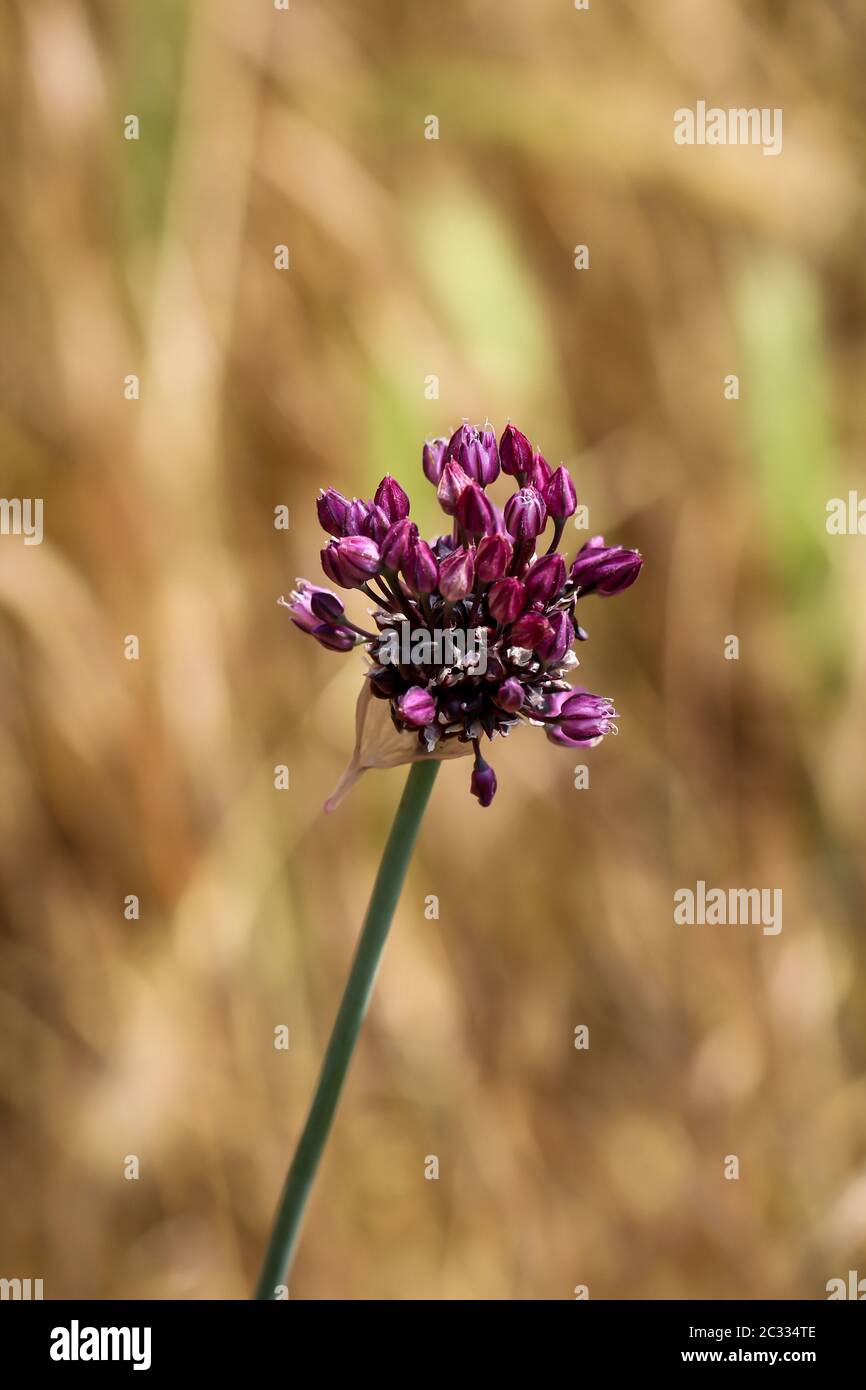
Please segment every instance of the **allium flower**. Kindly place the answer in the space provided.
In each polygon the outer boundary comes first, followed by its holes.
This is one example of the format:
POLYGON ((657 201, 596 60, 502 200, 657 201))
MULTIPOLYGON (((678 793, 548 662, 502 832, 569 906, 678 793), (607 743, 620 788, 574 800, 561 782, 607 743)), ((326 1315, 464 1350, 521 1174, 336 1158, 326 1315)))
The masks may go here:
POLYGON ((524 434, 509 423, 498 444, 491 428, 463 425, 449 438, 426 442, 421 462, 450 526, 446 533, 425 542, 409 517, 410 499, 394 478, 385 476, 371 501, 346 498, 330 487, 317 500, 318 518, 330 538, 321 555, 324 572, 339 587, 362 590, 373 602, 370 630, 351 623, 337 595, 301 580, 285 604, 294 623, 329 649, 346 650, 363 645, 370 664, 358 709, 358 747, 344 785, 366 767, 475 753, 470 789, 484 807, 491 804, 497 777, 480 752, 480 740, 506 736, 522 723, 542 727, 551 741, 567 748, 594 744, 616 728, 612 701, 569 686, 566 678, 577 662, 572 645, 588 636, 575 617, 577 603, 587 595, 613 596, 634 582, 643 562, 640 553, 591 538, 569 567, 558 548, 566 522, 578 506, 573 481, 564 465, 553 470, 524 434), (500 510, 485 491, 501 471, 517 485, 500 510), (375 748, 369 731, 376 723, 375 748))

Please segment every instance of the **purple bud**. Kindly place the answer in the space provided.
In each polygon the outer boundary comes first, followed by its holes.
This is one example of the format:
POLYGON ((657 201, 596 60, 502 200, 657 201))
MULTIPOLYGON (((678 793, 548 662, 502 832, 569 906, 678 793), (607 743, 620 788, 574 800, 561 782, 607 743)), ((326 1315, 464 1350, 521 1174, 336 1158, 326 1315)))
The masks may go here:
POLYGON ((496 529, 496 515, 492 504, 478 483, 470 482, 464 489, 458 500, 456 515, 458 521, 470 537, 474 539, 481 536, 492 536, 496 529))
POLYGON ((350 504, 346 498, 334 488, 330 487, 321 491, 316 501, 317 514, 320 524, 326 532, 334 536, 341 536, 345 534, 345 525, 346 515, 350 504))
POLYGON ((495 774, 491 766, 476 752, 475 762, 470 784, 471 793, 476 797, 482 807, 488 807, 491 803, 497 790, 497 782, 495 774))
POLYGON ((426 595, 436 591, 439 575, 438 564, 428 543, 419 539, 411 549, 403 565, 403 573, 409 587, 416 596, 426 595))
POLYGON ((344 525, 344 532, 346 536, 362 534, 364 523, 371 509, 371 504, 356 498, 348 505, 344 525))
POLYGON ((471 426, 464 422, 452 435, 448 442, 445 453, 445 464, 452 461, 459 462, 461 448, 472 440, 474 432, 471 426))
POLYGON ((380 570, 380 553, 377 544, 367 537, 351 535, 339 540, 331 540, 326 548, 321 551, 322 566, 326 574, 332 581, 345 588, 359 587, 380 570))
POLYGON ((386 475, 380 483, 374 496, 374 503, 383 509, 390 523, 394 523, 408 516, 410 508, 409 497, 392 476, 386 475))
POLYGON ((493 583, 505 575, 511 562, 513 554, 513 546, 509 538, 505 535, 497 533, 486 537, 480 541, 476 553, 476 575, 480 583, 485 584, 493 583))
POLYGON ((499 474, 500 469, 497 445, 494 432, 488 430, 483 432, 472 430, 469 437, 462 437, 456 459, 470 478, 484 488, 493 482, 499 474))
POLYGON ((374 504, 362 524, 361 533, 381 545, 391 523, 384 509, 379 505, 374 504))
POLYGON ((595 592, 602 596, 612 596, 621 592, 635 582, 643 563, 642 557, 639 552, 618 546, 606 546, 602 536, 595 536, 585 543, 572 565, 570 576, 582 596, 595 592))
POLYGON ((538 603, 545 605, 559 594, 566 582, 566 564, 562 556, 557 551, 539 558, 530 568, 524 579, 528 604, 538 603))
POLYGON ((509 645, 533 650, 542 642, 549 637, 552 630, 549 622, 543 614, 534 611, 525 614, 514 622, 507 634, 509 645))
POLYGON ((520 681, 513 677, 504 681, 492 695, 493 703, 499 708, 509 713, 517 712, 524 705, 524 690, 520 681))
POLYGON ((522 541, 534 539, 543 531, 546 521, 546 506, 540 493, 534 487, 523 487, 507 500, 504 513, 506 527, 513 538, 522 541))
POLYGON ((357 635, 347 628, 323 623, 312 630, 312 635, 321 645, 330 650, 341 652, 351 650, 358 642, 357 635))
POLYGON ((311 611, 320 622, 336 623, 344 616, 345 610, 342 600, 330 590, 301 581, 298 583, 303 586, 303 591, 308 598, 311 611))
POLYGON ((540 452, 536 452, 533 456, 531 464, 527 472, 526 483, 535 487, 543 496, 552 476, 552 469, 540 452))
POLYGON ((396 701, 397 712, 404 723, 415 728, 420 728, 434 721, 436 716, 436 703, 434 697, 421 686, 412 686, 400 695, 396 701))
POLYGON ((549 664, 561 662, 574 641, 574 631, 571 618, 564 611, 558 611, 547 616, 551 630, 550 634, 543 637, 536 645, 535 650, 542 661, 549 664))
POLYGON ((405 518, 394 523, 389 529, 381 544, 381 554, 382 564, 385 569, 395 573, 403 567, 412 547, 418 540, 418 525, 405 518))
POLYGON ((424 443, 422 455, 422 463, 423 471, 428 480, 436 487, 439 483, 444 465, 447 446, 447 441, 441 437, 424 443))
POLYGON ((514 622, 525 606, 525 598, 524 585, 517 579, 512 577, 502 579, 494 584, 488 594, 488 607, 492 617, 499 623, 505 624, 514 622))
POLYGON ((553 474, 545 490, 544 494, 548 515, 555 520, 564 520, 575 512, 577 505, 577 495, 570 475, 564 465, 560 465, 553 474))
POLYGON ((599 739, 615 729, 613 721, 618 716, 611 700, 583 690, 557 692, 548 698, 544 712, 547 719, 553 718, 556 722, 549 725, 546 731, 549 739, 564 746, 584 746, 599 739))
POLYGON ((509 476, 521 476, 527 472, 532 462, 532 447, 527 437, 509 423, 504 430, 499 443, 499 453, 502 471, 509 476))
POLYGON ((441 562, 439 574, 439 591, 448 602, 455 603, 466 597, 472 590, 474 579, 474 551, 461 548, 441 562))
POLYGON ((437 488, 437 498, 445 514, 454 517, 461 494, 472 481, 460 466, 455 461, 450 461, 445 464, 440 481, 437 488))

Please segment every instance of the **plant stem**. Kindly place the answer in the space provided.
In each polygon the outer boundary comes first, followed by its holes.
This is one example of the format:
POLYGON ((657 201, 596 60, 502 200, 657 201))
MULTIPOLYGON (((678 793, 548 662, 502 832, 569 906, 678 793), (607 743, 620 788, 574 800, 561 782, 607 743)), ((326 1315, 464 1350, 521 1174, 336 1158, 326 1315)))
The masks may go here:
POLYGON ((273 1300, 277 1285, 285 1283, 298 1240, 305 1209, 371 995, 384 946, 407 871, 417 833, 439 766, 439 760, 423 759, 412 764, 383 855, 354 958, 307 1119, 282 1192, 255 1296, 256 1300, 273 1300))

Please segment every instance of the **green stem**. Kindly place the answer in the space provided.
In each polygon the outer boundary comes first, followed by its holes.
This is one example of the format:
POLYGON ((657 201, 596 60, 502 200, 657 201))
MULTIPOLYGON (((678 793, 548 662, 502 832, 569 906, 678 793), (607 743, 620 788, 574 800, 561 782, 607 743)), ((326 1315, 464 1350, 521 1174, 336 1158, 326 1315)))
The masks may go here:
POLYGON ((305 1209, 371 995, 384 945, 407 871, 417 833, 439 766, 439 760, 422 759, 411 766, 378 872, 354 958, 307 1119, 283 1188, 255 1296, 257 1300, 273 1300, 277 1286, 285 1282, 298 1240, 305 1209))

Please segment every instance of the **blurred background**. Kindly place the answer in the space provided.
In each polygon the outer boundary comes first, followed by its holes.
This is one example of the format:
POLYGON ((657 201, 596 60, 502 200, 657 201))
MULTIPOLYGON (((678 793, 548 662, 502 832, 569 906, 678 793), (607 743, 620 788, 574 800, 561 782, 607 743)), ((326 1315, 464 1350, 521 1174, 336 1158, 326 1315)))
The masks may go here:
POLYGON ((414 515, 433 530, 435 499, 419 468, 422 440, 470 421, 517 422, 551 461, 571 467, 591 528, 646 555, 638 586, 616 601, 586 600, 582 680, 618 702, 621 735, 580 758, 529 730, 494 748, 500 794, 487 812, 468 795, 469 763, 443 766, 290 1279, 292 1299, 569 1299, 584 1284, 593 1298, 824 1298, 827 1279, 866 1270, 865 539, 826 534, 826 502, 863 484, 866 342, 863 73, 866 18, 856 0, 625 0, 576 12, 569 0, 438 3, 246 0, 7 0, 0 18, 2 353, 0 397, 3 496, 44 498, 45 543, 0 536, 0 992, 0 1276, 43 1278, 46 1298, 246 1298, 330 1029, 404 770, 369 773, 332 817, 320 809, 350 756, 362 658, 331 655, 294 631, 275 599, 319 566, 314 496, 325 483, 368 497, 386 470, 413 493, 414 515), (783 108, 784 152, 674 145, 673 111, 696 104, 783 108), (784 928, 674 926, 673 891, 696 883, 783 889, 784 928), (590 789, 574 790, 576 763, 590 766, 590 789))

